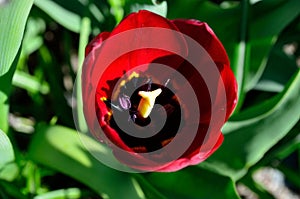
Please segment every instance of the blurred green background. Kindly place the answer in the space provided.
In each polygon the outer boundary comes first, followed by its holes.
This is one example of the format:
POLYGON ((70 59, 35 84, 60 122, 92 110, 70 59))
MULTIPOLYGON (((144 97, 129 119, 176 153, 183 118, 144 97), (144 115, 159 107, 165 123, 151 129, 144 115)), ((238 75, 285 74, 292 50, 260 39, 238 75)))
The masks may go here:
POLYGON ((0 7, 0 199, 43 199, 108 198, 117 199, 154 198, 216 199, 261 198, 300 198, 300 64, 300 0, 247 0, 237 1, 209 0, 61 0, 0 0, 0 7), (147 9, 170 19, 181 18, 192 18, 207 22, 213 29, 224 45, 229 56, 231 65, 239 84, 239 101, 236 110, 223 129, 226 138, 220 149, 203 163, 172 173, 156 173, 134 174, 120 172, 104 166, 90 155, 78 138, 72 115, 72 107, 77 105, 71 102, 75 78, 84 58, 84 48, 91 39, 102 31, 111 31, 125 15, 141 9, 147 9))

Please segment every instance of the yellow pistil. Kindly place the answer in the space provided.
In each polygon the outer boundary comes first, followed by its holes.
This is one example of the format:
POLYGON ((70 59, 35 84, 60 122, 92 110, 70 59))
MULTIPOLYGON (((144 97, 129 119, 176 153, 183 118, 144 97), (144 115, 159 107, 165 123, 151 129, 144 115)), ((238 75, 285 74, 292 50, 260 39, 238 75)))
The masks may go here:
POLYGON ((153 91, 139 91, 139 93, 138 93, 142 98, 138 106, 138 111, 140 115, 144 118, 147 118, 150 114, 153 108, 155 101, 155 99, 159 96, 162 91, 160 88, 153 91))

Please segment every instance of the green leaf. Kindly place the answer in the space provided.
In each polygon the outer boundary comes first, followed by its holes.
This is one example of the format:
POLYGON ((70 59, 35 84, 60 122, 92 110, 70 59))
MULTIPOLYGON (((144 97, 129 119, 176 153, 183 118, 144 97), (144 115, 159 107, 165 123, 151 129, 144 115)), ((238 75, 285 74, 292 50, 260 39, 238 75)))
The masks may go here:
POLYGON ((52 191, 42 194, 39 195, 34 197, 33 199, 59 199, 57 198, 65 199, 63 198, 72 199, 80 199, 82 196, 81 190, 77 188, 67 188, 69 189, 64 189, 52 191))
POLYGON ((91 32, 90 23, 91 23, 89 19, 90 18, 83 18, 82 20, 79 43, 78 56, 78 71, 76 81, 76 89, 77 109, 77 115, 78 127, 81 132, 87 132, 88 130, 83 111, 82 89, 81 85, 82 83, 81 79, 82 69, 82 65, 84 61, 85 53, 85 48, 88 43, 89 36, 91 32))
POLYGON ((0 196, 3 196, 3 199, 9 199, 13 198, 18 199, 28 199, 21 191, 19 186, 13 183, 8 182, 3 180, 0 180, 0 196))
POLYGON ((80 29, 80 23, 81 19, 80 15, 69 10, 67 8, 60 5, 54 1, 52 0, 35 0, 34 2, 35 6, 39 7, 42 10, 55 20, 57 22, 61 25, 70 30, 74 32, 79 33, 80 29))
POLYGON ((284 174, 286 180, 287 180, 293 184, 297 189, 300 189, 300 180, 299 171, 297 170, 295 170, 283 165, 281 165, 277 168, 284 174))
POLYGON ((272 49, 270 53, 267 65, 265 70, 260 79, 258 83, 254 88, 258 90, 273 92, 279 92, 283 90, 284 86, 295 72, 298 70, 297 63, 297 56, 296 45, 300 43, 300 37, 299 39, 300 30, 297 30, 297 19, 295 22, 289 25, 279 37, 276 43, 272 49), (286 50, 288 49, 293 49, 290 51, 286 50))
POLYGON ((244 175, 249 167, 250 167, 260 160, 268 150, 287 134, 300 119, 300 70, 297 71, 285 89, 285 90, 273 98, 256 106, 254 106, 232 117, 232 121, 227 123, 223 130, 225 134, 225 139, 223 145, 204 163, 212 168, 225 175, 229 175, 235 179, 238 179, 244 175))
POLYGON ((252 191, 259 197, 257 198, 270 199, 274 199, 274 196, 273 196, 262 186, 253 179, 253 172, 248 172, 243 178, 239 180, 239 183, 241 183, 247 187, 252 191))
POLYGON ((145 195, 147 199, 166 199, 167 197, 165 195, 146 179, 144 175, 135 175, 136 180, 139 182, 141 187, 144 192, 145 195))
POLYGON ((189 4, 181 0, 173 0, 169 5, 168 14, 168 18, 174 19, 178 18, 182 18, 195 19, 205 22, 212 28, 225 47, 231 61, 234 57, 234 50, 236 46, 239 42, 239 38, 241 18, 241 10, 239 6, 235 6, 225 9, 207 0, 189 0, 189 4), (180 8, 182 9, 175 9, 180 8))
POLYGON ((124 5, 124 0, 108 0, 109 5, 110 3, 112 13, 114 14, 116 21, 117 24, 121 21, 124 16, 124 8, 122 7, 124 7, 123 3, 124 5))
POLYGON ((0 76, 0 116, 1 114, 0 121, 0 127, 3 131, 7 132, 9 127, 8 128, 8 123, 9 103, 9 97, 11 89, 11 84, 14 73, 20 56, 21 49, 20 48, 13 62, 11 67, 10 67, 8 72, 2 76, 0 76))
POLYGON ((169 18, 194 18, 208 23, 222 42, 225 47, 231 62, 231 66, 239 83, 239 107, 242 105, 245 93, 254 87, 260 78, 265 68, 268 55, 280 32, 299 15, 300 0, 268 0, 256 2, 255 4, 250 4, 245 0, 232 6, 226 7, 217 5, 207 0, 190 0, 189 3, 179 0, 174 0, 170 3, 168 14, 169 18), (179 7, 182 9, 177 9, 179 7))
POLYGON ((2 169, 4 165, 13 161, 14 161, 15 157, 14 154, 13 147, 7 135, 0 129, 0 170, 2 169))
POLYGON ((27 22, 26 29, 23 40, 22 52, 22 56, 26 57, 26 58, 35 51, 39 49, 43 44, 43 34, 45 33, 46 27, 45 21, 41 18, 39 18, 29 17, 27 22))
POLYGON ((24 89, 28 91, 33 93, 37 93, 39 92, 43 94, 48 94, 50 89, 48 84, 46 83, 40 83, 40 82, 37 77, 30 75, 27 73, 20 71, 17 70, 14 75, 13 78, 13 85, 24 89))
POLYGON ((289 156, 294 152, 300 149, 300 120, 290 132, 289 134, 290 136, 294 136, 296 137, 292 139, 284 142, 283 143, 282 145, 277 148, 279 148, 276 154, 276 159, 283 160, 283 159, 288 157, 289 156))
POLYGON ((169 198, 175 199, 179 199, 186 198, 184 199, 215 198, 223 198, 238 199, 240 198, 237 193, 235 189, 235 185, 233 181, 228 177, 223 176, 200 167, 195 166, 184 169, 177 172, 169 173, 153 173, 145 175, 146 179, 159 191, 165 195, 169 198))
MULTIPOLYGON (((98 34, 100 29, 101 30, 103 29, 108 30, 112 28, 110 27, 116 25, 112 15, 112 14, 119 15, 118 11, 116 7, 110 8, 107 0, 96 0, 98 1, 90 0, 36 0, 34 5, 51 17, 52 19, 65 28, 69 30, 74 32, 79 33, 81 29, 81 22, 82 18, 87 17, 91 20, 93 29, 93 33, 98 34)), ((120 17, 121 16, 115 16, 120 17)))
POLYGON ((296 0, 288 0, 290 1, 279 0, 275 1, 271 0, 266 1, 262 1, 254 5, 253 10, 249 32, 249 39, 251 47, 251 53, 250 57, 251 63, 249 71, 247 75, 246 80, 247 84, 245 89, 249 90, 255 86, 261 75, 267 63, 264 61, 270 52, 271 48, 279 34, 300 14, 300 10, 298 9, 300 6, 300 1, 296 0))
POLYGON ((155 13, 164 17, 166 17, 167 13, 167 1, 162 1, 150 0, 144 1, 146 0, 126 0, 125 6, 125 10, 126 14, 128 14, 132 12, 136 12, 140 10, 147 10, 155 13))
POLYGON ((81 142, 80 138, 85 140, 86 146, 92 147, 93 151, 103 153, 103 147, 94 140, 83 135, 79 138, 78 132, 72 129, 60 126, 48 126, 44 124, 40 124, 37 128, 37 132, 33 139, 28 152, 30 159, 38 163, 43 164, 54 169, 72 177, 85 184, 103 196, 107 195, 111 198, 123 198, 125 194, 126 197, 134 199, 137 198, 141 198, 139 194, 139 187, 135 184, 133 179, 130 175, 110 168, 104 165, 93 157, 86 149, 81 142))
POLYGON ((49 92, 51 99, 55 105, 53 108, 57 117, 66 125, 69 126, 73 126, 74 124, 71 107, 68 105, 67 100, 64 94, 65 94, 63 83, 63 78, 62 80, 63 75, 62 72, 59 67, 52 67, 56 64, 58 65, 57 57, 54 56, 53 52, 52 52, 45 46, 43 46, 39 49, 40 59, 39 67, 43 70, 43 73, 48 81, 49 86, 50 88, 50 92, 49 92))
MULTIPOLYGON (((267 165, 273 165, 274 167, 274 160, 277 166, 279 161, 280 162, 298 150, 300 146, 300 133, 299 135, 300 129, 300 122, 298 122, 289 132, 283 139, 282 139, 273 147, 266 153, 262 159, 250 168, 250 172, 254 171, 258 169, 267 165)), ((246 175, 249 175, 249 171, 248 174, 246 175)))
POLYGON ((0 179, 5 180, 9 182, 13 181, 15 179, 19 176, 19 169, 18 165, 14 162, 10 163, 9 163, 5 165, 1 170, 0 168, 0 179))
POLYGON ((0 44, 1 42, 0 49, 0 76, 1 76, 8 72, 16 56, 21 45, 22 40, 24 32, 26 22, 28 15, 33 3, 33 0, 28 0, 24 1, 10 1, 6 4, 0 6, 0 44))

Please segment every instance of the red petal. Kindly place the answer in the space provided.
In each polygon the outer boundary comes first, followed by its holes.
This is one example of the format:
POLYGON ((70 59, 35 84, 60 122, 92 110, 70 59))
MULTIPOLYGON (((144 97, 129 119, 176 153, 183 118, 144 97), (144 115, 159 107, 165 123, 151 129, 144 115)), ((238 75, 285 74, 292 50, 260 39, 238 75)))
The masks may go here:
MULTIPOLYGON (((161 16, 146 10, 140 10, 139 12, 130 14, 125 18, 122 21, 111 33, 111 36, 115 35, 128 30, 146 27, 155 27, 166 28, 176 30, 178 30, 174 24, 165 18, 161 16)), ((136 35, 136 39, 141 39, 145 36, 141 32, 136 35)))
MULTIPOLYGON (((156 14, 152 13, 148 11, 142 10, 137 13, 133 13, 129 15, 111 32, 110 37, 111 38, 115 36, 118 37, 118 34, 125 32, 129 30, 134 30, 134 34, 131 35, 122 41, 122 43, 116 43, 108 48, 103 47, 97 56, 104 56, 105 51, 119 55, 118 59, 115 59, 113 63, 108 66, 102 66, 100 61, 95 67, 105 67, 105 70, 99 82, 99 86, 97 92, 105 96, 109 97, 111 93, 103 92, 103 88, 106 91, 112 91, 113 85, 108 85, 106 81, 113 80, 124 75, 124 71, 126 72, 136 67, 144 64, 148 65, 150 63, 154 60, 164 56, 171 55, 173 53, 157 48, 151 48, 135 49, 135 47, 145 46, 145 43, 157 42, 160 43, 164 42, 169 44, 169 49, 180 49, 177 51, 186 51, 183 40, 181 41, 178 40, 178 36, 171 36, 163 38, 158 36, 156 31, 152 33, 141 28, 150 27, 154 27, 167 29, 174 30, 178 30, 174 24, 168 20, 156 14), (132 47, 133 50, 130 50, 130 52, 120 53, 122 46, 128 47, 132 47)), ((141 71, 144 71, 148 69, 146 65, 141 71)))
MULTIPOLYGON (((231 69, 228 65, 224 65, 223 69, 221 71, 222 80, 225 87, 226 95, 226 122, 233 111, 237 103, 237 95, 238 89, 236 80, 234 75, 231 69)), ((220 88, 216 99, 222 99, 218 96, 225 94, 220 91, 220 88)), ((224 103, 217 101, 214 103, 219 104, 224 104, 224 103)))
MULTIPOLYGON (((223 110, 226 110, 226 116, 224 122, 226 121, 232 112, 236 104, 237 98, 237 84, 234 76, 229 66, 229 60, 226 52, 222 44, 217 37, 213 31, 206 23, 195 20, 181 20, 175 20, 171 21, 179 28, 179 30, 183 33, 189 36, 196 41, 207 51, 211 58, 215 63, 218 68, 220 78, 214 84, 206 85, 207 83, 203 79, 197 70, 193 69, 193 67, 188 63, 183 63, 178 70, 187 77, 190 83, 193 87, 197 95, 199 101, 201 101, 200 105, 201 113, 201 121, 208 120, 211 105, 218 107, 223 110), (215 93, 209 93, 206 86, 212 87, 211 90, 215 90, 215 93)), ((203 62, 201 58, 199 60, 198 66, 203 67, 209 67, 205 62, 205 57, 203 57, 203 62)), ((185 90, 183 85, 181 90, 185 90)), ((189 49, 190 51, 193 49, 189 49)))
POLYGON ((229 65, 229 60, 226 52, 222 44, 217 37, 213 31, 206 23, 198 21, 199 20, 190 20, 178 19, 176 20, 172 20, 172 22, 176 25, 180 32, 181 32, 189 36, 198 42, 209 54, 215 62, 218 62, 229 65))
MULTIPOLYGON (((186 51, 183 39, 181 42, 176 36, 162 37, 158 38, 154 31, 152 35, 150 31, 144 31, 143 27, 157 27, 163 29, 177 30, 176 26, 168 20, 160 16, 148 11, 139 11, 141 12, 131 14, 127 17, 110 33, 102 33, 97 37, 87 46, 86 51, 87 56, 84 64, 82 78, 84 105, 85 116, 89 126, 94 126, 95 105, 100 108, 101 104, 100 97, 106 96, 105 97, 110 98, 116 82, 123 74, 125 72, 137 66, 150 63, 157 58, 172 54, 169 52, 161 49, 147 48, 140 49, 142 45, 145 46, 145 41, 149 43, 155 42, 160 45, 163 42, 167 42, 170 49, 176 49, 179 51, 186 51), (126 34, 129 29, 135 34, 132 34, 122 40, 119 39, 122 38, 122 33, 126 34), (127 51, 131 46, 133 50, 127 51), (109 62, 110 58, 113 62, 109 62)), ((107 108, 102 106, 99 117, 99 121, 101 125, 105 125, 103 118, 107 112, 107 108)), ((112 129, 106 133, 111 133, 110 137, 115 144, 120 141, 115 132, 112 129)), ((141 71, 145 70, 148 68, 140 69, 141 71)), ((97 129, 90 130, 97 132, 97 129)))
POLYGON ((194 152, 194 153, 188 156, 185 156, 172 162, 164 167, 156 171, 161 172, 170 172, 177 171, 188 166, 199 164, 205 160, 217 150, 221 145, 224 139, 224 137, 222 133, 220 132, 217 140, 216 137, 211 138, 212 140, 215 144, 214 146, 209 148, 209 150, 203 150, 199 149, 195 151, 194 152))
POLYGON ((190 154, 179 158, 169 162, 166 162, 166 158, 173 154, 167 153, 169 154, 164 154, 148 155, 147 153, 143 154, 130 153, 130 152, 117 149, 114 150, 114 154, 119 161, 134 169, 145 171, 167 172, 171 172, 179 170, 187 166, 199 164, 205 160, 220 147, 222 143, 224 138, 222 133, 218 132, 216 136, 212 136, 208 138, 205 145, 200 146, 190 154))
POLYGON ((95 48, 100 46, 104 40, 105 40, 110 36, 110 32, 103 32, 99 34, 86 46, 85 52, 85 56, 87 56, 91 51, 95 50, 95 48))
POLYGON ((95 121, 97 121, 95 117, 95 110, 94 95, 90 92, 92 92, 93 83, 90 78, 93 70, 95 58, 95 54, 94 53, 96 48, 101 46, 102 43, 109 37, 110 33, 108 32, 103 32, 93 39, 86 47, 85 52, 85 56, 89 56, 87 55, 91 53, 91 54, 87 60, 86 58, 82 68, 82 77, 81 75, 82 81, 82 94, 84 105, 83 107, 86 120, 90 128, 94 126, 95 125, 95 121))

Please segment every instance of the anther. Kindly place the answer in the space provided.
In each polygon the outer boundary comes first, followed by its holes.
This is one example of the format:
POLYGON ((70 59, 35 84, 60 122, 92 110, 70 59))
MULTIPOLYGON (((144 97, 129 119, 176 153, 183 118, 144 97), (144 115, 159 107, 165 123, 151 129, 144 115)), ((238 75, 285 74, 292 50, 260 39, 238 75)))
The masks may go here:
POLYGON ((166 87, 170 80, 171 79, 167 79, 167 80, 164 85, 166 87))
POLYGON ((129 96, 128 96, 124 94, 123 95, 119 97, 119 103, 122 109, 123 108, 125 110, 129 110, 127 109, 131 108, 131 102, 129 96))
POLYGON ((150 91, 151 89, 152 79, 150 77, 147 81, 148 87, 147 86, 147 91, 150 91))
POLYGON ((123 110, 118 106, 114 104, 109 100, 105 97, 101 97, 100 100, 104 102, 106 105, 107 106, 108 106, 112 108, 121 112, 123 112, 123 110))

